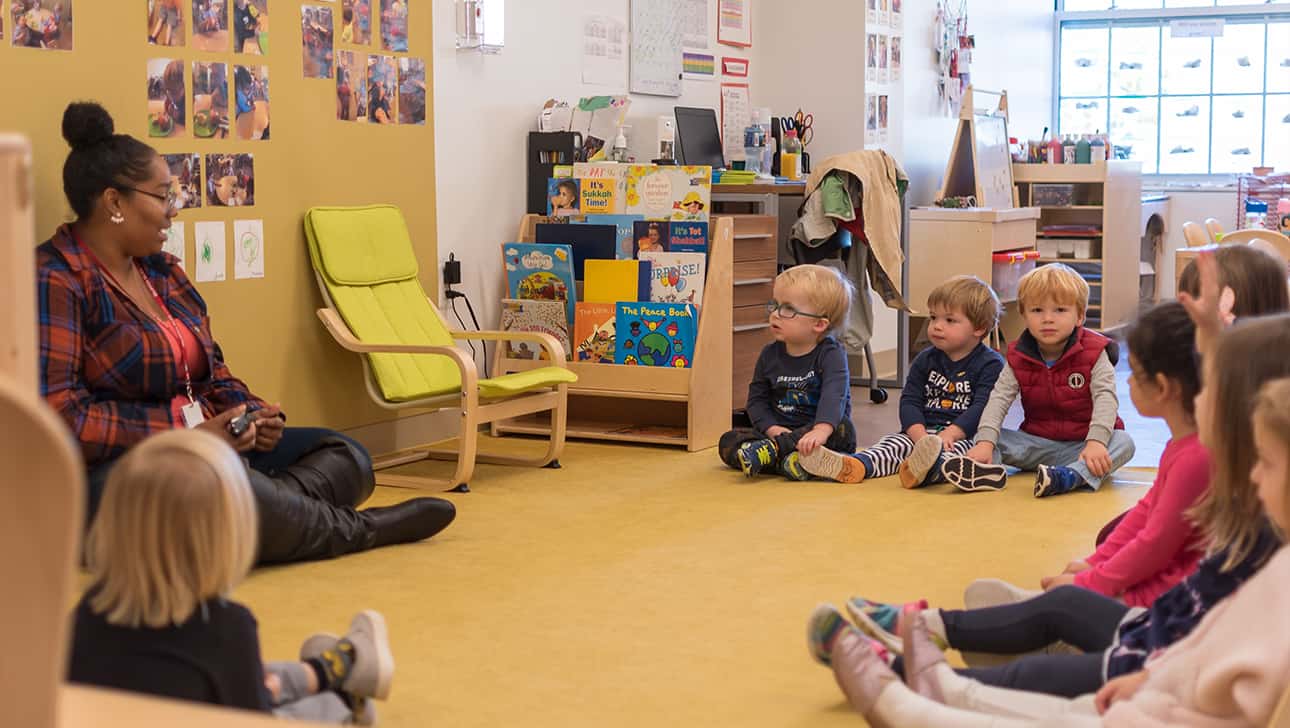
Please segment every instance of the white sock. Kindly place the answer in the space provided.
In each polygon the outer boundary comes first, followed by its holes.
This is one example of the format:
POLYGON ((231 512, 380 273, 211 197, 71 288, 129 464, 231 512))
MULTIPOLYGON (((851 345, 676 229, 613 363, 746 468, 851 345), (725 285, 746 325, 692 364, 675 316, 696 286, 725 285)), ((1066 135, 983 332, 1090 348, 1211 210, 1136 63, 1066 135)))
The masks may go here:
POLYGON ((919 613, 923 620, 930 634, 948 645, 945 625, 939 609, 925 609, 919 613))

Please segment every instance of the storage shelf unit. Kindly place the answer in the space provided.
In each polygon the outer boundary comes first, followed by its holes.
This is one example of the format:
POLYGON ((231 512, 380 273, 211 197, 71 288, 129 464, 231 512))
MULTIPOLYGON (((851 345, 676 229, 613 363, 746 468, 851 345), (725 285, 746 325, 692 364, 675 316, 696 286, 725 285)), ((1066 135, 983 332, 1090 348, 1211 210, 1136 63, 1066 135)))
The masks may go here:
POLYGON ((1029 205, 1034 196, 1034 185, 1059 184, 1072 186, 1072 205, 1040 205, 1039 239, 1085 238, 1094 240, 1094 257, 1085 259, 1043 257, 1038 264, 1064 263, 1071 266, 1087 280, 1093 290, 1086 322, 1093 329, 1110 329, 1127 323, 1137 310, 1140 290, 1141 208, 1141 163, 1115 160, 1109 162, 1081 165, 1013 164, 1013 174, 1020 204, 1029 205), (1096 234, 1044 234, 1044 227, 1056 225, 1093 225, 1101 231, 1096 234))

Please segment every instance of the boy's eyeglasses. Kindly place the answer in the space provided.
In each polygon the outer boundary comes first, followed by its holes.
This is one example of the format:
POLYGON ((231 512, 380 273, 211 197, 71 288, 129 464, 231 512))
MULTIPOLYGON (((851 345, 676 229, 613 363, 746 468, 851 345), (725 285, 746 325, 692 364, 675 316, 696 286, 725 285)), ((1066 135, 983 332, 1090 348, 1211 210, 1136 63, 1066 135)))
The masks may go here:
POLYGON ((143 194, 163 202, 166 206, 167 211, 176 211, 180 210, 178 197, 175 190, 172 186, 165 195, 158 194, 134 187, 121 187, 120 189, 143 194))
POLYGON ((778 313, 781 318, 786 319, 792 319, 801 316, 817 319, 827 319, 827 316, 802 312, 793 307, 792 305, 771 300, 767 302, 766 307, 769 314, 773 314, 778 313))

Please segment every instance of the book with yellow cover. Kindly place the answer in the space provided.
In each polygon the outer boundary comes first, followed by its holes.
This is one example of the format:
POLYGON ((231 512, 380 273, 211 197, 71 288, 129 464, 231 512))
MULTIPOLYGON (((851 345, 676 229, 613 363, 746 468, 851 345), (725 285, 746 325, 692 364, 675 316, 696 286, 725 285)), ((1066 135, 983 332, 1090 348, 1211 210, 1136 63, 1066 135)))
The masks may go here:
MULTIPOLYGON (((591 303, 612 303, 641 300, 642 290, 642 264, 636 260, 586 259, 585 264, 585 273, 583 293, 583 301, 591 303)), ((644 294, 648 299, 649 287, 648 274, 646 273, 644 294)))

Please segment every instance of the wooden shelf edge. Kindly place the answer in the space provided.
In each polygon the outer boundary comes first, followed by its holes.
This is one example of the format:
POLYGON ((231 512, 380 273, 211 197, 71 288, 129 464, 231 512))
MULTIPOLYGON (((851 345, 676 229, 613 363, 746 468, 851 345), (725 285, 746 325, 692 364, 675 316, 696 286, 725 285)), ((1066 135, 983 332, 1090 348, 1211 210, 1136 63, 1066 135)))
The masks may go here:
MULTIPOLYGON (((598 426, 587 424, 580 424, 570 421, 566 427, 566 436, 571 438, 688 447, 689 441, 685 435, 639 434, 622 431, 631 426, 608 423, 598 426)), ((550 435, 550 426, 536 423, 530 424, 514 421, 496 422, 495 429, 500 434, 550 435)))

